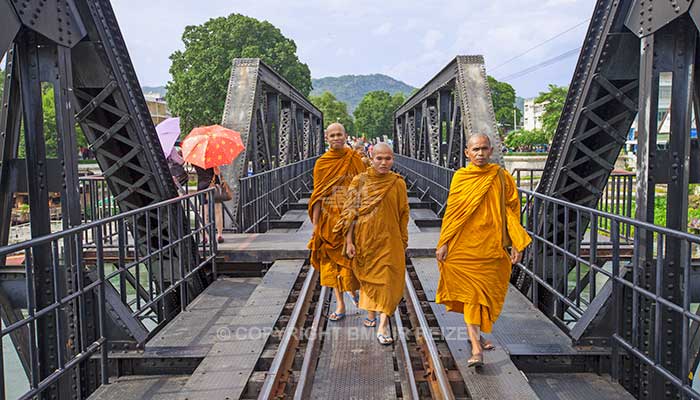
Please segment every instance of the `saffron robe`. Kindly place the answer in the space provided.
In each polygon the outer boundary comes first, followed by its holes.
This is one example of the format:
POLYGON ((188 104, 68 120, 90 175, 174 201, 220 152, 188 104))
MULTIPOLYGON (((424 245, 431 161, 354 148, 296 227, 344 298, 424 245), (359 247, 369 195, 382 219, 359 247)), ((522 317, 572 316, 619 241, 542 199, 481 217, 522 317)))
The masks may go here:
POLYGON ((379 174, 373 167, 354 178, 349 188, 347 201, 342 216, 334 230, 345 236, 354 221, 353 240, 357 253, 352 260, 352 269, 360 284, 360 308, 392 315, 403 296, 405 281, 405 250, 408 244, 408 232, 409 208, 405 181, 396 173, 379 174))
POLYGON ((313 219, 313 208, 315 204, 321 203, 321 211, 318 222, 314 229, 308 248, 311 250, 310 261, 313 267, 319 271, 321 285, 334 288, 343 291, 353 291, 359 289, 359 284, 350 270, 350 262, 343 254, 344 238, 341 234, 333 232, 333 228, 339 219, 346 199, 347 188, 355 175, 366 170, 359 154, 351 149, 344 148, 339 150, 331 149, 317 160, 314 169, 314 188, 308 206, 309 217, 313 219))
POLYGON ((507 171, 503 171, 503 185, 498 177, 499 165, 491 164, 481 167, 471 164, 456 171, 452 181, 442 225, 438 248, 446 244, 448 248, 446 260, 439 263, 440 273, 436 302, 445 305, 448 311, 463 313, 466 324, 480 325, 482 332, 489 333, 501 312, 507 291, 512 267, 509 254, 503 249, 502 187, 505 187, 505 204, 508 233, 516 250, 523 251, 532 240, 520 223, 520 202, 514 179, 507 171))

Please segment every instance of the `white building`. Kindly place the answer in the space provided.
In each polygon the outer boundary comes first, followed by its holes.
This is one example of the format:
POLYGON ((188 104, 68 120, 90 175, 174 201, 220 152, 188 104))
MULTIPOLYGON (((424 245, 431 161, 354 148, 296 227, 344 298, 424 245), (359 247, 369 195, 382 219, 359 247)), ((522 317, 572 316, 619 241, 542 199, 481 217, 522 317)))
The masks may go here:
POLYGON ((524 105, 523 118, 523 129, 531 131, 537 129, 542 129, 542 123, 541 118, 545 110, 545 106, 548 102, 539 103, 535 103, 535 98, 525 99, 524 105))

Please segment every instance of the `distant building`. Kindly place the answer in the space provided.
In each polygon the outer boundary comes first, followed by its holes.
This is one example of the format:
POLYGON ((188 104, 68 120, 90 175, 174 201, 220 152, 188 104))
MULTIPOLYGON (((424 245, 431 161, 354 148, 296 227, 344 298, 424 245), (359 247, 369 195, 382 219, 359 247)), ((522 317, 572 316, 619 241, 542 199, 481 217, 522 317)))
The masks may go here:
POLYGON ((153 123, 157 125, 166 119, 172 117, 166 103, 165 99, 156 94, 149 93, 144 95, 153 123))
MULTIPOLYGON (((656 121, 658 130, 657 145, 660 148, 666 148, 669 139, 671 124, 670 111, 671 105, 672 83, 672 73, 668 72, 661 72, 659 79, 659 97, 657 119, 656 121)), ((628 133, 627 150, 631 152, 636 152, 638 121, 636 117, 628 133)), ((691 138, 697 138, 698 136, 695 126, 695 121, 694 110, 691 110, 691 138)))
POLYGON ((523 116, 523 129, 531 131, 537 129, 542 129, 542 123, 541 118, 545 110, 545 106, 548 102, 539 103, 535 103, 535 98, 531 98, 529 99, 525 99, 524 103, 523 116))

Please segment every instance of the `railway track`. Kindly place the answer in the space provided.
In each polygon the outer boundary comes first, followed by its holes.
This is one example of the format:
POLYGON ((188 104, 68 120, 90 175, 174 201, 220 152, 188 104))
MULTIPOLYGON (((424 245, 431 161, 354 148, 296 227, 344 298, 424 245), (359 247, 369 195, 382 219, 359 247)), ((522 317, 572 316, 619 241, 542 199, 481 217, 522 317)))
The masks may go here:
MULTIPOLYGON (((333 334, 329 326, 327 317, 332 305, 332 290, 320 286, 317 271, 307 266, 301 271, 285 307, 246 387, 242 399, 303 399, 314 398, 313 392, 319 361, 325 345, 331 346, 329 337, 333 334)), ((411 265, 407 265, 406 286, 403 299, 391 320, 391 325, 394 342, 390 349, 393 362, 393 371, 377 371, 377 374, 389 374, 394 383, 396 396, 400 399, 470 399, 468 391, 454 361, 411 265)), ((355 340, 374 340, 373 333, 359 337, 355 340)), ((340 365, 349 360, 332 360, 331 365, 340 365)), ((349 376, 342 378, 351 383, 353 377, 349 376)), ((374 332, 364 330, 358 332, 374 332)), ((341 354, 336 357, 345 357, 341 354)))

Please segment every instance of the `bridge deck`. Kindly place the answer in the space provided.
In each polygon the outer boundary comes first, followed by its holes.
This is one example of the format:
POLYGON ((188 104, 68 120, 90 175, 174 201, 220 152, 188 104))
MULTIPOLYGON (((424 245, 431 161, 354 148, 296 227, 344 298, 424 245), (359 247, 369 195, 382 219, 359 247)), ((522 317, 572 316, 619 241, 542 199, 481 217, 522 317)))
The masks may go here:
MULTIPOLYGON (((361 323, 367 314, 354 306, 351 301, 346 301, 347 316, 341 321, 335 322, 329 321, 313 383, 311 399, 329 399, 333 398, 342 399, 392 399, 397 397, 396 389, 392 347, 380 345, 375 338, 376 328, 366 328, 361 323)), ((335 308, 335 299, 331 305, 331 310, 335 308)))
MULTIPOLYGON (((197 355, 202 360, 191 375, 166 375, 122 377, 95 393, 91 398, 202 399, 251 397, 252 393, 246 393, 246 384, 253 374, 268 338, 264 328, 272 329, 278 321, 308 254, 306 246, 312 230, 305 210, 299 207, 286 212, 279 226, 264 234, 225 234, 226 240, 219 248, 221 256, 230 262, 275 262, 263 278, 223 278, 212 284, 193 304, 147 344, 146 350, 174 352, 181 350, 197 355), (258 337, 236 338, 234 332, 239 328, 259 328, 263 334, 258 337), (226 328, 233 336, 221 341, 220 328, 226 328)), ((460 314, 450 313, 434 302, 439 274, 433 255, 439 232, 436 214, 413 198, 410 224, 409 257, 424 293, 471 397, 477 399, 627 399, 632 397, 605 375, 567 370, 564 374, 558 369, 578 356, 601 355, 599 350, 575 347, 567 336, 515 289, 510 288, 502 315, 489 338, 498 346, 496 350, 485 353, 486 366, 479 371, 465 367, 471 351, 466 339, 464 322, 460 314), (533 360, 550 357, 553 364, 548 370, 536 370, 533 360)), ((401 387, 401 375, 396 371, 392 349, 378 344, 374 336, 375 329, 364 328, 361 323, 365 313, 358 311, 348 300, 348 316, 339 323, 328 322, 312 384, 311 398, 395 398, 401 387)))
POLYGON ((549 357, 555 359, 567 360, 571 357, 598 354, 602 352, 573 346, 570 339, 550 320, 529 302, 527 298, 511 286, 508 292, 502 313, 495 325, 491 335, 486 335, 496 346, 496 350, 484 352, 485 367, 479 372, 467 368, 466 364, 471 352, 471 346, 464 336, 464 321, 461 314, 447 312, 444 305, 434 303, 439 274, 435 258, 412 258, 411 262, 421 282, 425 294, 444 334, 454 357, 473 398, 562 399, 622 399, 633 398, 622 387, 594 373, 552 373, 524 372, 514 363, 513 358, 549 357))

